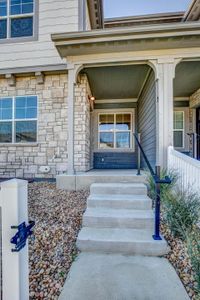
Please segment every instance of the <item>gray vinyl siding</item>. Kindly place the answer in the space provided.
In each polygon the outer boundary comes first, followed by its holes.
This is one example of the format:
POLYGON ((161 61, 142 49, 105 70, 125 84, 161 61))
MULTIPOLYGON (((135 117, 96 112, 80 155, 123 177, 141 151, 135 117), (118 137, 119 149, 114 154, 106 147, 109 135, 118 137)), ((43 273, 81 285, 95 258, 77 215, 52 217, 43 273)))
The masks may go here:
MULTIPOLYGON (((138 132, 141 133, 141 143, 146 155, 148 158, 152 166, 155 166, 156 158, 156 88, 154 72, 152 71, 151 71, 140 96, 138 102, 138 132)), ((142 165, 145 167, 143 159, 142 161, 142 165)))
POLYGON ((0 69, 17 68, 26 67, 51 65, 62 64, 64 63, 59 54, 51 39, 51 34, 54 33, 78 31, 78 0, 38 0, 39 6, 37 11, 38 13, 38 22, 37 27, 38 35, 38 39, 33 41, 21 42, 19 37, 19 42, 12 42, 12 40, 6 41, 1 40, 0 47, 0 69))

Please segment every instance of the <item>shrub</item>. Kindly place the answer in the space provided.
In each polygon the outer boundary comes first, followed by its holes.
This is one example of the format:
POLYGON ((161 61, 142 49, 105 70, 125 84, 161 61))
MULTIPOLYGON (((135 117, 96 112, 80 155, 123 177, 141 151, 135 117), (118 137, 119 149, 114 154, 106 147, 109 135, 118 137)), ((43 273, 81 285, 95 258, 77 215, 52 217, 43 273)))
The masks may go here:
MULTIPOLYGON (((162 169, 161 172, 160 176, 161 178, 165 178, 167 175, 171 180, 171 184, 161 184, 160 186, 160 190, 161 200, 165 200, 174 188, 177 182, 178 177, 174 170, 173 172, 172 170, 168 172, 167 171, 166 169, 162 169)), ((155 189, 155 184, 153 179, 150 173, 147 178, 147 181, 149 190, 149 194, 150 198, 155 199, 156 194, 155 189)))
POLYGON ((200 292, 200 233, 199 229, 194 230, 194 231, 187 235, 187 243, 188 253, 191 261, 192 267, 195 273, 195 280, 197 281, 198 287, 197 287, 199 294, 200 292))
POLYGON ((174 191, 167 194, 165 198, 163 213, 164 220, 166 220, 173 235, 182 239, 185 240, 187 233, 192 232, 193 227, 197 224, 200 214, 200 199, 198 195, 190 191, 186 192, 174 191))

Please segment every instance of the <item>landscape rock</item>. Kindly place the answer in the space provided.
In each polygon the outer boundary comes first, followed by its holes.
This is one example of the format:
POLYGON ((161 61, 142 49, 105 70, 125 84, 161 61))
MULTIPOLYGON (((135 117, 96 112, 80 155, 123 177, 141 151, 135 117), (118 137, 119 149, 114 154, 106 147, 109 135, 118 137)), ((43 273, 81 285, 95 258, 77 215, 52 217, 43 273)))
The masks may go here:
POLYGON ((34 228, 34 237, 30 238, 29 243, 29 260, 30 274, 29 278, 30 284, 30 300, 37 300, 41 299, 46 300, 57 300, 65 281, 70 267, 77 254, 77 252, 75 244, 77 236, 81 226, 83 213, 86 207, 86 200, 88 195, 88 191, 70 192, 56 189, 56 185, 53 183, 42 182, 38 183, 29 183, 29 220, 33 220, 37 223, 34 228))

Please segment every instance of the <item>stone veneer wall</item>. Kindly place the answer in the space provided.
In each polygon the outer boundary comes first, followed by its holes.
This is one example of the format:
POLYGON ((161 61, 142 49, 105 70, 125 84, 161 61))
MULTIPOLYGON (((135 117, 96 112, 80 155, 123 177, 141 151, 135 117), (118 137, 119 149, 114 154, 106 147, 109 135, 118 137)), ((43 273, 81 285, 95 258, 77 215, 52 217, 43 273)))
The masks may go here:
POLYGON ((27 178, 40 177, 55 177, 56 174, 67 170, 67 165, 67 74, 61 74, 59 75, 51 75, 45 76, 44 84, 37 84, 35 77, 20 77, 16 78, 16 86, 9 86, 6 79, 0 79, 0 97, 5 96, 13 96, 34 95, 38 95, 38 140, 35 145, 27 144, 26 145, 20 144, 0 144, 0 177, 23 177, 27 178), (39 171, 40 166, 49 166, 51 171, 47 174, 44 174, 39 171))
POLYGON ((190 98, 190 106, 191 108, 195 108, 200 107, 200 89, 198 89, 190 98))
POLYGON ((87 171, 90 169, 90 102, 87 95, 91 95, 89 84, 86 75, 80 75, 80 83, 76 85, 75 90, 75 119, 74 124, 75 128, 74 137, 74 166, 76 172, 87 171))

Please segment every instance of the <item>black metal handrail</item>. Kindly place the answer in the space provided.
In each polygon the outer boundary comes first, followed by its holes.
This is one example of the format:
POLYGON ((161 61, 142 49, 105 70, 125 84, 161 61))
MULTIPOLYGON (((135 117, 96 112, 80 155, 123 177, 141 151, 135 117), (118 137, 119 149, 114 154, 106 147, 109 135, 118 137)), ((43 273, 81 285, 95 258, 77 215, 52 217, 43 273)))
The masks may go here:
MULTIPOLYGON (((167 176, 163 179, 160 178, 160 166, 156 166, 154 171, 145 153, 139 140, 137 135, 135 133, 134 136, 138 146, 138 150, 139 154, 138 157, 140 157, 140 153, 141 153, 144 159, 152 177, 154 181, 155 185, 155 193, 156 197, 155 202, 155 232, 153 236, 154 240, 162 240, 161 236, 160 235, 160 184, 171 184, 171 179, 167 176)), ((138 176, 140 173, 140 164, 138 167, 138 176)))

